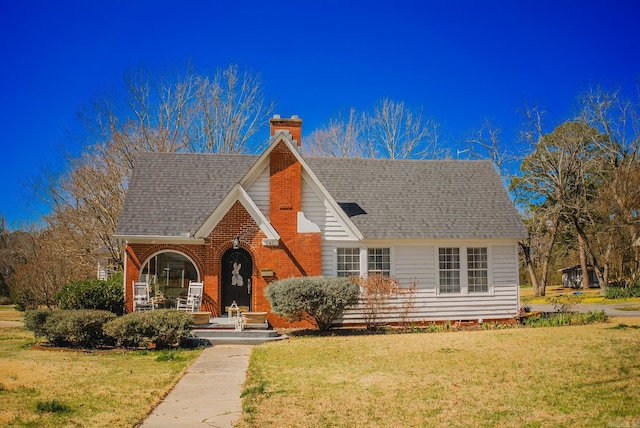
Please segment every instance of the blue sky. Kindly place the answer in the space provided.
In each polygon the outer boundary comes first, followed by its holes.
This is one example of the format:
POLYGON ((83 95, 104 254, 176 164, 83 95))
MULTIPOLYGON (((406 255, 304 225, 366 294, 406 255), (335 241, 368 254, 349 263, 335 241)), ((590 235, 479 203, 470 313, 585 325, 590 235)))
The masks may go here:
POLYGON ((184 67, 188 60, 200 74, 232 64, 261 75, 267 97, 276 101, 276 112, 285 117, 295 113, 303 119, 303 135, 322 125, 340 111, 371 109, 375 102, 387 97, 424 110, 425 116, 439 122, 445 137, 452 145, 488 119, 501 129, 503 142, 512 145, 523 121, 519 112, 527 105, 539 104, 554 122, 569 119, 576 110, 576 96, 593 84, 633 91, 640 74, 640 1, 404 1, 245 1, 70 1, 0 0, 0 123, 2 127, 2 161, 0 165, 0 213, 12 224, 37 219, 38 206, 29 199, 29 183, 43 168, 59 166, 60 146, 75 150, 68 131, 74 127, 78 108, 102 90, 121 84, 125 70, 135 67, 184 67))

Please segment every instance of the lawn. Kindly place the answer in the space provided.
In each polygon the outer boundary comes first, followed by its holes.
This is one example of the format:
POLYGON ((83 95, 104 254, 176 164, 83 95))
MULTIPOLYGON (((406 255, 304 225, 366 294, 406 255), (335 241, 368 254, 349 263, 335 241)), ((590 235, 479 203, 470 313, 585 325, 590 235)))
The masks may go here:
MULTIPOLYGON (((0 426, 56 427, 60 426, 131 427, 142 421, 182 375, 187 367, 199 354, 200 350, 95 353, 69 352, 31 349, 34 341, 32 333, 20 327, 0 329, 0 426)), ((0 320, 19 320, 22 316, 6 307, 1 307, 0 320)))
POLYGON ((241 427, 288 427, 491 426, 637 426, 640 418, 640 318, 618 318, 606 323, 583 326, 473 331, 352 336, 296 337, 288 341, 263 345, 254 349, 245 386, 241 427))
POLYGON ((609 304, 632 303, 636 303, 640 304, 640 298, 616 299, 607 299, 600 295, 600 288, 593 288, 586 290, 578 290, 570 288, 564 288, 561 286, 550 286, 546 288, 546 296, 542 297, 533 297, 533 288, 529 286, 520 288, 520 295, 521 303, 526 302, 530 304, 544 304, 548 303, 547 298, 559 295, 570 295, 576 292, 582 293, 582 299, 580 303, 585 304, 609 304))

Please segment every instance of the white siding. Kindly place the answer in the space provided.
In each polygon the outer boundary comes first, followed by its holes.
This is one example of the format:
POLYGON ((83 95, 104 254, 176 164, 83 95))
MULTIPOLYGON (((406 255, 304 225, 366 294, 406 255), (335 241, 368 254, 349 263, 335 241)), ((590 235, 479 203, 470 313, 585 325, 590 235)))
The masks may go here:
POLYGON ((321 195, 316 194, 316 193, 309 183, 310 177, 305 173, 302 174, 301 208, 304 213, 306 218, 319 226, 321 230, 321 235, 323 240, 349 240, 349 235, 333 213, 328 207, 328 203, 322 199, 321 195))
MULTIPOLYGON (((518 263, 515 245, 492 245, 473 242, 473 247, 488 246, 489 264, 490 294, 479 294, 437 295, 438 276, 437 253, 438 246, 448 246, 465 247, 459 243, 439 243, 435 245, 407 245, 395 244, 392 251, 393 257, 392 264, 395 276, 406 289, 415 277, 416 289, 414 296, 415 303, 408 320, 416 322, 443 321, 506 319, 514 317, 518 310, 518 263)), ((390 301, 388 311, 378 318, 386 322, 396 322, 401 321, 400 313, 406 308, 406 297, 400 296, 390 301)), ((348 310, 338 322, 342 323, 360 323, 364 321, 362 306, 348 310)))
POLYGON ((269 165, 267 165, 256 180, 247 191, 247 193, 266 218, 269 218, 270 208, 270 174, 269 165))

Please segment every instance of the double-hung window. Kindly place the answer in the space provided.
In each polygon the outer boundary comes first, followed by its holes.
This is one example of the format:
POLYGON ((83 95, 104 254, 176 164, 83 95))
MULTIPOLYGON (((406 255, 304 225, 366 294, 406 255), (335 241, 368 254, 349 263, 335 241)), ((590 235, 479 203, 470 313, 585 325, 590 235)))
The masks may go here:
POLYGON ((439 248, 438 252, 439 272, 438 294, 463 294, 486 293, 490 292, 489 283, 488 249, 486 247, 482 248, 463 248, 439 248))
POLYGON ((360 248, 337 248, 337 276, 339 277, 360 276, 360 248))
POLYGON ((368 248, 368 274, 376 274, 386 276, 390 276, 391 265, 390 260, 390 248, 368 248))
POLYGON ((460 248, 439 248, 439 293, 443 294, 460 293, 460 248))
POLYGON ((485 293, 489 291, 488 284, 488 263, 487 248, 467 248, 467 262, 468 284, 468 293, 485 293))

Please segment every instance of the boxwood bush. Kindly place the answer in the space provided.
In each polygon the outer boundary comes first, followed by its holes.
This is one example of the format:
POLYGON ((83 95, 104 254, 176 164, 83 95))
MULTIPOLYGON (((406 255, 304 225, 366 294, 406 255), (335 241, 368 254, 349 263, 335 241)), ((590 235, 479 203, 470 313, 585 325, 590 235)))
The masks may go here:
POLYGON ((99 348, 113 345, 114 340, 103 332, 103 325, 117 317, 110 311, 88 310, 35 310, 25 313, 25 327, 34 332, 35 337, 44 336, 48 343, 54 346, 60 346, 76 348, 99 348))
POLYGON ((116 347, 135 348, 147 347, 152 344, 158 349, 170 348, 183 344, 190 334, 193 323, 193 315, 186 312, 168 309, 169 310, 161 310, 130 313, 111 321, 104 326, 105 333, 115 340, 116 347))
POLYGON ((292 321, 308 320, 320 330, 328 330, 333 322, 341 315, 348 306, 358 303, 359 287, 347 278, 317 277, 298 277, 280 280, 269 284, 265 293, 273 312, 292 321))
POLYGON ((89 309, 104 310, 112 312, 118 315, 122 315, 124 311, 123 278, 121 272, 110 276, 107 281, 97 280, 98 279, 88 280, 74 281, 64 285, 60 291, 56 294, 56 299, 60 308, 64 310, 81 309, 89 309))
POLYGON ((27 310, 24 315, 24 327, 33 332, 36 338, 45 336, 45 331, 44 326, 46 321, 52 312, 52 310, 48 309, 37 309, 33 310, 27 310))

